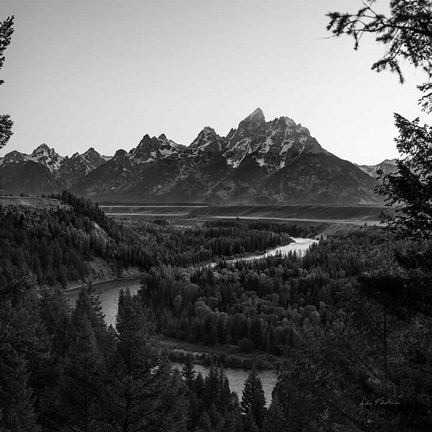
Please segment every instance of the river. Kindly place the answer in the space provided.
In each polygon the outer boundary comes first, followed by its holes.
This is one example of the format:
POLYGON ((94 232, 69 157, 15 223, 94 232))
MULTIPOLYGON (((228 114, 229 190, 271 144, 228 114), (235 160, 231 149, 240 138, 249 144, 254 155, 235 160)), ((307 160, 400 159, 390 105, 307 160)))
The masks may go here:
POLYGON ((266 252, 263 254, 254 255, 247 257, 230 260, 229 262, 242 261, 250 261, 277 255, 277 254, 281 254, 283 256, 287 255, 291 252, 295 252, 299 254, 303 254, 308 250, 311 245, 317 243, 318 241, 314 239, 296 237, 292 237, 294 242, 284 246, 279 246, 266 252))
MULTIPOLYGON (((132 295, 136 294, 140 287, 140 280, 117 280, 92 284, 101 301, 102 311, 104 313, 107 324, 115 326, 116 322, 118 295, 122 287, 125 291, 128 287, 132 295)), ((248 370, 230 368, 226 368, 225 373, 229 382, 231 391, 235 392, 241 400, 244 383, 248 376, 249 372, 248 370)), ((276 372, 271 370, 266 370, 262 371, 258 371, 263 387, 268 406, 271 401, 271 393, 275 385, 277 379, 276 372)), ((80 287, 65 291, 65 295, 69 300, 71 306, 74 306, 77 300, 80 289, 80 287)), ((194 365, 194 369, 199 372, 204 376, 208 375, 209 368, 202 365, 194 365)), ((173 362, 172 366, 182 370, 184 364, 173 362)))
MULTIPOLYGON (((116 280, 92 284, 101 301, 102 311, 104 313, 107 324, 115 326, 118 306, 118 295, 122 287, 125 291, 128 287, 132 295, 136 294, 140 287, 140 279, 135 279, 131 280, 116 280)), ((286 255, 290 252, 296 252, 302 254, 313 244, 317 242, 315 239, 293 238, 295 242, 288 245, 278 247, 270 250, 263 254, 252 255, 247 257, 237 258, 229 261, 231 262, 240 261, 250 261, 264 258, 278 254, 286 255)), ((249 374, 248 370, 228 368, 224 370, 229 382, 231 390, 235 392, 241 400, 244 383, 249 374)), ((276 372, 271 370, 267 370, 257 372, 262 382, 267 404, 271 402, 271 394, 277 379, 276 372)), ((75 305, 80 288, 76 288, 65 291, 65 295, 69 300, 71 307, 75 305)), ((204 376, 207 375, 209 368, 201 365, 195 365, 194 367, 197 372, 201 372, 204 376)), ((177 367, 180 369, 184 366, 179 363, 173 363, 173 367, 177 367)), ((216 263, 207 264, 213 267, 216 263)))
MULTIPOLYGON (((133 279, 131 280, 115 280, 106 282, 94 283, 93 286, 100 299, 101 303, 102 311, 105 316, 106 323, 115 327, 118 307, 118 295, 122 287, 125 291, 128 287, 132 295, 136 294, 140 287, 140 279, 133 279)), ((74 307, 76 303, 80 289, 80 287, 65 291, 65 295, 68 299, 71 306, 74 307)))
MULTIPOLYGON (((231 391, 235 392, 241 401, 244 385, 250 371, 248 370, 229 368, 224 368, 224 371, 229 383, 231 391)), ((271 401, 271 394, 278 378, 275 370, 263 370, 257 372, 262 384, 266 401, 266 405, 269 406, 271 401)), ((201 365, 194 365, 194 369, 197 373, 199 372, 205 377, 209 371, 209 367, 201 365)), ((172 362, 172 367, 181 370, 185 364, 174 362, 172 362)))
MULTIPOLYGON (((257 260, 280 254, 280 255, 285 256, 291 252, 295 252, 301 255, 305 253, 309 248, 313 244, 317 243, 319 241, 314 239, 295 237, 291 238, 295 241, 287 245, 281 246, 271 249, 264 253, 260 254, 256 254, 227 260, 227 263, 234 263, 238 261, 244 261, 248 262, 250 261, 257 260)), ((207 265, 214 267, 218 264, 215 261, 207 265)))
MULTIPOLYGON (((115 326, 116 320, 118 297, 119 292, 122 287, 125 291, 128 287, 132 295, 136 294, 140 287, 140 279, 132 279, 130 280, 114 280, 106 282, 94 283, 95 292, 99 295, 101 301, 102 311, 104 313, 107 324, 115 326)), ((278 254, 286 255, 290 252, 296 252, 302 254, 313 244, 317 242, 317 240, 305 238, 292 238, 296 241, 290 244, 272 249, 263 254, 257 254, 230 260, 227 262, 246 261, 250 261, 264 258, 278 254)), ((69 300, 71 306, 75 306, 80 287, 65 291, 65 295, 69 300)), ((209 266, 214 267, 217 263, 212 261, 209 266)))

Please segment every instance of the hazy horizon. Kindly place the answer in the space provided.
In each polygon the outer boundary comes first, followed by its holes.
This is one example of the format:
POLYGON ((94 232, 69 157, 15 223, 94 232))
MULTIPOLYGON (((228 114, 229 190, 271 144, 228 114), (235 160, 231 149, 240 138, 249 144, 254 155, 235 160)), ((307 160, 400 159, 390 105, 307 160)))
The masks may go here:
MULTIPOLYGON (((205 126, 211 126, 222 137, 259 106, 268 120, 286 115, 306 127, 324 148, 339 157, 360 164, 375 164, 398 155, 394 142, 397 132, 393 123, 393 113, 397 112, 411 120, 421 113, 416 101, 419 95, 415 87, 422 81, 420 73, 412 71, 406 74, 407 83, 401 87, 395 74, 372 72, 369 67, 385 52, 372 38, 365 38, 356 53, 350 38, 333 39, 326 30, 328 11, 356 11, 361 4, 359 0, 223 1, 174 0, 148 1, 60 2, 52 0, 1 0, 2 10, 0 20, 15 15, 15 29, 11 44, 5 52, 6 60, 0 74, 5 83, 0 89, 2 101, 0 113, 10 114, 14 122, 14 134, 6 147, 0 150, 0 157, 14 150, 30 153, 43 142, 63 156, 82 153, 92 146, 101 154, 111 156, 119 149, 129 150, 136 146, 144 135, 157 136, 163 134, 179 144, 189 145, 205 126)), ((387 2, 377 1, 377 7, 385 7, 387 2)))

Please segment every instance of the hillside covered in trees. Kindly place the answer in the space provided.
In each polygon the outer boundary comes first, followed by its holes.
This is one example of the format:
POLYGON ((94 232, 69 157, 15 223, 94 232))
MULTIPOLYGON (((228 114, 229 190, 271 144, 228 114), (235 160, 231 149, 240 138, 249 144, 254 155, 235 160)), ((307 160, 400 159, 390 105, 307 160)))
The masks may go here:
MULTIPOLYGON (((229 222, 211 223, 195 228, 178 228, 159 221, 125 225, 106 217, 96 205, 64 193, 58 205, 47 208, 0 206, 2 247, 0 266, 2 308, 0 312, 1 345, 0 392, 1 424, 4 431, 153 431, 208 431, 365 430, 430 430, 432 390, 432 306, 425 287, 429 276, 420 268, 403 265, 412 252, 410 240, 398 240, 380 228, 358 228, 325 238, 303 255, 276 256, 254 261, 229 263, 222 258, 290 241, 290 228, 282 224, 229 222), (279 372, 271 403, 265 408, 260 381, 252 370, 241 401, 230 390, 222 369, 213 365, 207 378, 193 372, 190 356, 182 373, 171 370, 167 353, 159 343, 159 334, 214 348, 236 345, 244 352, 263 353, 278 359, 279 372), (143 270, 142 288, 134 298, 127 292, 121 292, 116 328, 107 327, 91 286, 82 289, 76 306, 72 311, 62 293, 64 283, 88 275, 87 262, 97 257, 119 270, 132 263, 143 270), (230 237, 240 249, 224 251, 230 237), (205 264, 211 258, 219 262, 212 267, 205 264), (399 249, 401 259, 396 259, 392 250, 399 249)), ((220 365, 229 360, 220 355, 213 360, 220 365)))
POLYGON ((89 272, 88 262, 96 258, 101 258, 118 271, 130 265, 145 270, 157 265, 167 265, 186 266, 247 253, 262 252, 268 248, 291 242, 287 227, 280 228, 274 232, 265 225, 253 224, 249 226, 235 223, 210 223, 201 228, 182 230, 174 230, 159 223, 140 222, 132 229, 105 216, 97 205, 88 200, 78 198, 67 192, 49 197, 59 200, 57 205, 42 207, 27 205, 0 205, 0 237, 2 241, 2 249, 0 253, 4 260, 11 261, 14 266, 28 268, 36 278, 38 283, 52 285, 58 283, 65 287, 67 282, 85 278, 89 272))
MULTIPOLYGON (((376 190, 395 211, 382 218, 386 229, 361 227, 323 238, 303 255, 276 256, 253 262, 227 262, 227 258, 238 257, 291 241, 298 231, 282 224, 230 222, 210 223, 194 228, 178 228, 161 221, 127 224, 109 219, 95 204, 64 192, 50 206, 0 205, 0 432, 213 432, 376 432, 432 431, 432 200, 431 127, 395 114, 395 123, 399 133, 396 143, 400 156, 394 172, 382 173, 376 190), (244 352, 258 353, 279 358, 278 378, 269 407, 265 406, 262 386, 254 365, 246 382, 241 400, 231 392, 222 365, 227 359, 217 355, 206 378, 194 371, 190 356, 181 371, 171 369, 168 354, 160 343, 160 335, 212 347, 234 346, 244 352), (136 296, 120 291, 116 327, 107 325, 91 283, 81 289, 75 308, 68 306, 63 291, 68 282, 92 278, 91 263, 98 260, 118 274, 131 265, 142 271, 142 287, 136 296)), ((223 140, 207 127, 191 147, 202 162, 201 171, 188 159, 191 186, 177 191, 195 194, 197 184, 220 177, 219 170, 212 169, 213 150, 230 160, 228 179, 214 190, 219 199, 240 199, 258 184, 261 198, 278 191, 277 202, 304 196, 306 190, 320 194, 319 202, 354 198, 340 188, 363 194, 358 169, 332 172, 334 167, 348 166, 322 149, 306 129, 287 118, 268 123, 258 109, 223 140), (335 187, 331 195, 319 188, 319 160, 325 161, 324 173, 335 187), (271 182, 263 183, 264 165, 279 167, 271 182), (279 143, 279 159, 270 150, 273 136, 279 143), (298 176, 289 161, 296 161, 307 176, 298 176), (293 130, 298 141, 282 142, 293 130), (299 190, 292 187, 299 178, 304 180, 299 190), (258 153, 249 152, 256 139, 258 153)), ((391 71, 404 83, 404 62, 427 75, 420 89, 420 106, 427 116, 432 110, 432 12, 429 0, 391 0, 385 13, 378 12, 375 0, 362 0, 356 12, 329 12, 327 29, 336 37, 350 36, 356 50, 369 34, 385 46, 384 55, 371 66, 376 72, 391 71)), ((147 177, 137 176, 131 161, 155 162, 145 157, 141 151, 117 152, 106 177, 111 180, 132 176, 138 191, 146 194, 160 172, 156 165, 143 165, 147 177)), ((0 70, 13 32, 13 16, 0 23, 0 70)), ((59 25, 61 14, 41 25, 34 14, 27 22, 48 30, 33 40, 47 52, 50 24, 59 25)), ((114 14, 116 33, 109 24, 98 29, 111 31, 120 47, 131 46, 121 39, 125 29, 121 14, 114 14)), ((0 149, 12 136, 13 120, 5 113, 0 116, 0 149)), ((247 62, 261 50, 257 39, 250 39, 251 34, 239 32, 254 52, 243 51, 247 62)), ((67 87, 76 91, 72 78, 79 77, 81 87, 86 80, 65 64, 67 87)), ((24 107, 34 94, 23 80, 24 93, 13 98, 24 107)), ((164 68, 176 74, 173 80, 164 78, 163 89, 171 81, 181 90, 181 68, 164 68)), ((55 51, 57 64, 64 51, 77 66, 79 58, 70 50, 55 51)), ((267 56, 267 65, 270 58, 285 59, 304 68, 305 61, 295 62, 290 55, 267 56)), ((56 88, 54 81, 45 86, 40 73, 35 88, 56 88)), ((268 32, 256 33, 252 12, 247 25, 262 39, 268 32)), ((176 34, 183 53, 192 47, 176 34)), ((174 155, 165 136, 164 156, 174 155)), ((365 194, 375 202, 370 180, 365 194)), ((168 167, 162 173, 171 181, 174 173, 168 167)), ((261 68, 244 68, 239 70, 261 73, 261 68)), ((49 119, 49 103, 45 104, 43 115, 49 119)), ((190 84, 191 67, 183 68, 190 84)), ((8 181, 15 182, 11 171, 5 171, 8 181)), ((210 14, 201 20, 208 28, 210 14)), ((56 71, 48 57, 43 62, 56 71)), ((154 49, 151 54, 163 53, 171 51, 154 49)), ((89 20, 93 36, 96 22, 89 20)), ((50 104, 65 117, 58 104, 50 104)), ((87 46, 77 44, 80 53, 87 46)), ((281 88, 275 73, 273 82, 281 88)), ((369 111, 373 100, 363 107, 369 111)), ((152 30, 151 25, 137 27, 152 30)))

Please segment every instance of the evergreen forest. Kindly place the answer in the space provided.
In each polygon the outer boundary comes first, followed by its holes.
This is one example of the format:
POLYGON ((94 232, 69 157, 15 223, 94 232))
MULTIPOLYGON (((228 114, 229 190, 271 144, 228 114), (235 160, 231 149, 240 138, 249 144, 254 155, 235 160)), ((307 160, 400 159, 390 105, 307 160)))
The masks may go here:
MULTIPOLYGON (((269 222, 213 221, 184 228, 163 220, 117 220, 107 217, 95 203, 66 192, 41 199, 46 205, 0 200, 0 432, 404 432, 430 432, 432 428, 432 128, 395 114, 395 124, 399 132, 396 144, 401 157, 396 162, 396 172, 380 173, 376 191, 394 211, 382 216, 382 226, 345 226, 328 234, 320 228, 269 222), (119 291, 116 326, 106 325, 101 302, 92 284, 94 261, 112 270, 119 277, 132 266, 142 274, 139 293, 132 296, 128 290, 119 291), (194 370, 195 353, 183 357, 181 370, 172 368, 164 337, 213 350, 208 374, 204 376, 194 370), (295 236, 308 236, 320 239, 302 255, 291 253, 246 262, 240 258, 292 242, 295 236), (241 397, 231 390, 224 367, 246 367, 250 370, 241 397), (266 401, 258 369, 270 367, 278 372, 271 399, 266 401), (83 284, 74 307, 69 304, 64 292, 72 282, 83 284), (225 355, 227 346, 238 356, 225 355)), ((426 81, 419 86, 421 109, 428 115, 432 109, 432 8, 429 0, 391 0, 386 14, 375 11, 375 0, 362 0, 356 13, 329 12, 327 28, 334 37, 351 37, 357 50, 364 35, 372 35, 386 51, 371 67, 376 72, 391 71, 404 83, 403 62, 426 75, 426 81)), ((13 32, 13 16, 0 23, 0 70, 13 32)), ((5 146, 12 134, 13 120, 4 113, 0 117, 0 148, 5 146)))
POLYGON ((226 260, 292 241, 292 235, 317 233, 309 229, 271 223, 218 222, 187 228, 157 221, 119 222, 104 215, 97 205, 66 192, 57 197, 57 206, 46 207, 1 205, 0 256, 1 299, 0 322, 0 410, 2 431, 268 431, 340 430, 427 431, 431 428, 432 362, 432 305, 428 273, 423 258, 430 253, 430 242, 424 241, 421 247, 378 227, 354 227, 323 237, 303 255, 292 253, 252 261, 226 260), (142 273, 141 289, 134 297, 127 291, 120 291, 116 327, 106 326, 99 299, 90 283, 83 287, 73 309, 62 293, 68 282, 90 277, 89 261, 99 258, 118 271, 135 264, 142 273), (185 356, 183 370, 171 369, 169 353, 161 342, 161 335, 199 346, 212 347, 216 353, 229 346, 258 359, 249 363, 221 354, 210 360, 210 371, 205 377, 193 370, 194 355, 185 356), (231 391, 223 366, 247 367, 251 370, 241 398, 231 391), (256 368, 277 367, 278 379, 270 401, 266 401, 256 368), (232 238, 238 249, 226 249, 232 238))

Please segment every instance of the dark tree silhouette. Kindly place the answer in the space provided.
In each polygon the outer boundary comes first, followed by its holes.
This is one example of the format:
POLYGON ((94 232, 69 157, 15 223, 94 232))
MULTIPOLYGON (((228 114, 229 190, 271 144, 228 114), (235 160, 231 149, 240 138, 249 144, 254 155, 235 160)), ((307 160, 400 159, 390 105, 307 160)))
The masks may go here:
POLYGON ((415 66, 423 69, 430 79, 432 72, 431 42, 432 34, 432 8, 429 0, 390 0, 390 16, 376 12, 372 6, 377 0, 361 0, 363 6, 354 14, 349 13, 331 12, 326 15, 331 19, 327 27, 336 36, 347 35, 353 38, 355 42, 354 48, 358 49, 362 37, 368 33, 375 35, 376 41, 386 46, 386 54, 372 65, 372 69, 378 72, 388 69, 397 74, 401 82, 405 82, 400 65, 400 60, 406 60, 415 66))
MULTIPOLYGON (((5 58, 4 53, 5 50, 10 43, 12 34, 14 30, 13 25, 14 17, 12 16, 6 19, 5 21, 0 24, 0 69, 3 67, 5 58)), ((6 145, 12 134, 12 129, 13 123, 9 115, 0 115, 0 149, 6 145)), ((0 86, 5 82, 0 79, 0 86)))
POLYGON ((63 373, 59 380, 58 392, 59 398, 59 402, 58 409, 62 416, 65 425, 73 431, 75 427, 84 432, 89 432, 96 429, 97 404, 100 391, 100 379, 102 372, 102 356, 98 349, 94 332, 91 324, 88 318, 84 315, 80 328, 70 346, 69 352, 64 361, 64 368, 63 373))
MULTIPOLYGON (((375 12, 373 0, 362 0, 363 6, 355 14, 335 12, 328 13, 330 20, 327 28, 336 36, 347 35, 354 38, 356 50, 362 37, 368 33, 374 34, 377 42, 385 44, 387 53, 372 65, 372 69, 380 72, 386 69, 396 73, 402 83, 404 79, 400 64, 403 60, 425 72, 428 81, 419 87, 422 96, 419 102, 422 106, 423 110, 430 113, 432 108, 432 6, 429 0, 390 0, 390 16, 375 12)), ((430 239, 432 231, 432 131, 428 125, 421 126, 418 118, 411 122, 400 115, 395 113, 396 125, 399 130, 399 136, 396 141, 400 156, 397 165, 397 172, 388 174, 380 173, 381 183, 377 188, 377 192, 385 197, 388 206, 392 206, 395 211, 391 214, 382 215, 389 228, 401 237, 408 237, 417 242, 422 242, 426 239, 430 239)), ((424 271, 425 263, 429 263, 432 256, 432 249, 430 245, 415 245, 415 250, 421 250, 421 255, 412 260, 409 254, 398 253, 399 262, 407 269, 420 269, 424 271)))
POLYGON ((412 122, 395 113, 396 125, 399 130, 399 136, 396 140, 397 147, 403 158, 397 162, 398 172, 382 176, 382 185, 378 187, 378 192, 383 195, 390 206, 395 206, 394 214, 385 216, 385 220, 390 228, 400 237, 408 237, 414 239, 429 239, 432 232, 432 130, 428 125, 420 126, 418 118, 412 122))
POLYGON ((119 299, 119 305, 116 328, 118 333, 118 339, 107 368, 104 390, 102 409, 100 413, 101 419, 106 425, 104 430, 109 431, 135 432, 144 431, 175 431, 184 429, 186 407, 183 396, 184 390, 179 376, 171 371, 169 363, 152 332, 152 326, 145 318, 142 305, 137 298, 132 298, 128 289, 125 293, 121 291, 119 299))
POLYGON ((253 368, 250 373, 246 381, 242 396, 241 405, 241 412, 247 416, 251 415, 256 425, 261 429, 266 413, 264 392, 261 381, 257 373, 256 368, 253 368))

